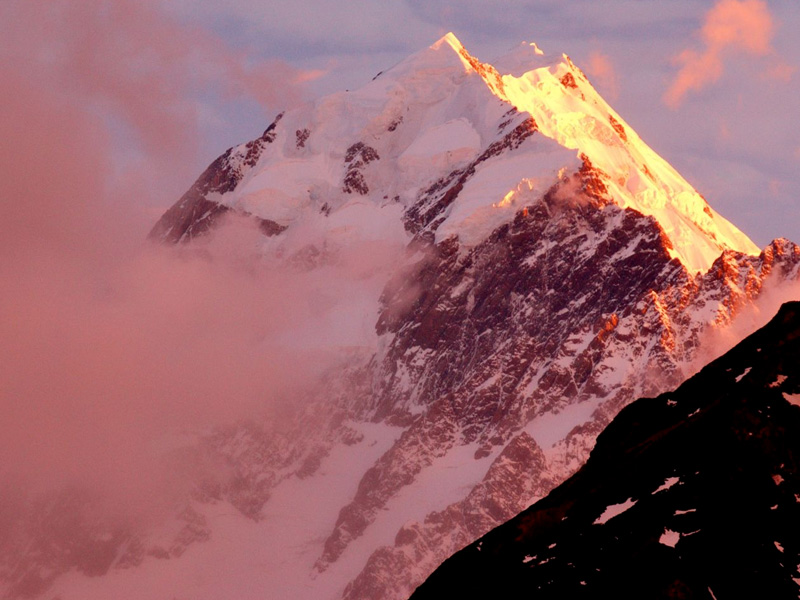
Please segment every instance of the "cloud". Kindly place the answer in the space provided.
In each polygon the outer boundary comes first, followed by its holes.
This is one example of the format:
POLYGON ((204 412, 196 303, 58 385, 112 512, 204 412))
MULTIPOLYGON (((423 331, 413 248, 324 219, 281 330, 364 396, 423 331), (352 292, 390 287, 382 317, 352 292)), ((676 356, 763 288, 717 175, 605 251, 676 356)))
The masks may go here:
POLYGON ((791 80, 796 69, 796 68, 784 62, 778 62, 769 66, 766 73, 766 77, 780 82, 787 83, 791 80))
MULTIPOLYGON (((663 98, 665 103, 672 108, 679 106, 687 94, 692 91, 698 91, 717 81, 723 74, 726 60, 735 54, 747 54, 759 57, 775 55, 771 43, 774 31, 774 23, 767 4, 761 0, 719 0, 708 12, 699 34, 703 47, 700 51, 689 47, 674 57, 674 63, 680 66, 678 73, 663 98)), ((776 70, 776 75, 785 78, 787 74, 786 68, 776 70)))
POLYGON ((612 100, 617 99, 619 92, 619 81, 614 67, 609 57, 597 51, 592 51, 589 56, 586 68, 587 73, 595 80, 602 91, 612 100))
POLYGON ((10 1, 0 4, 0 190, 0 415, 0 486, 19 476, 39 490, 75 482, 105 493, 120 506, 143 505, 182 481, 180 474, 165 471, 154 448, 162 437, 268 411, 286 399, 303 398, 321 372, 340 363, 329 347, 353 341, 334 330, 318 344, 324 326, 347 312, 347 299, 363 295, 364 285, 377 299, 376 279, 396 259, 388 247, 353 248, 320 271, 301 272, 257 253, 264 238, 248 220, 233 219, 194 250, 150 247, 142 237, 153 221, 146 203, 184 186, 197 137, 194 109, 198 95, 213 94, 253 98, 262 103, 284 102, 303 91, 293 83, 306 75, 282 63, 256 63, 232 50, 209 31, 180 24, 165 15, 154 1, 10 1), (309 332, 309 316, 318 327, 309 332))
POLYGON ((707 364, 723 355, 745 338, 764 326, 776 315, 782 304, 792 301, 796 301, 800 296, 800 283, 793 281, 782 281, 774 277, 767 280, 760 294, 753 302, 743 305, 734 315, 729 325, 725 327, 712 328, 705 334, 692 362, 687 369, 687 376, 696 373, 707 364))
POLYGON ((175 171, 186 180, 188 160, 199 145, 197 115, 200 106, 210 98, 223 102, 232 99, 249 99, 262 105, 265 111, 278 111, 303 96, 302 82, 313 76, 278 60, 254 62, 207 29, 182 24, 166 15, 157 1, 65 0, 39 1, 9 0, 0 4, 0 55, 6 71, 12 71, 41 87, 41 93, 58 96, 63 104, 73 106, 113 138, 117 175, 127 178, 126 167, 142 168, 141 160, 147 157, 150 176, 157 175, 162 180, 176 180, 175 171))

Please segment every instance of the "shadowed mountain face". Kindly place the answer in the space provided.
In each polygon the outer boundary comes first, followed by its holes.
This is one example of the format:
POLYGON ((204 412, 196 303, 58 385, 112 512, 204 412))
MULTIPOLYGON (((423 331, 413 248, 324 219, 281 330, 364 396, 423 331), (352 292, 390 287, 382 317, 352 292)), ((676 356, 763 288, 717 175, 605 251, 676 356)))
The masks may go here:
POLYGON ((800 476, 800 301, 785 304, 772 321, 675 390, 654 398, 643 398, 624 408, 602 434, 584 467, 545 498, 447 560, 412 596, 413 600, 448 597, 471 598, 797 598, 800 587, 800 476))

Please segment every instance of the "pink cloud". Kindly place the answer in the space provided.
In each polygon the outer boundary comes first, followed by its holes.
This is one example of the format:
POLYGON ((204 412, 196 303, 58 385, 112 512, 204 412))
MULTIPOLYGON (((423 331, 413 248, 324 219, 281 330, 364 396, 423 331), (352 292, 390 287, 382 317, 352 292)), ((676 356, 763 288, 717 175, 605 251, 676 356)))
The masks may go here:
MULTIPOLYGON (((763 57, 775 54, 771 42, 774 30, 774 24, 767 4, 762 0, 719 0, 706 15, 704 24, 699 33, 703 46, 702 50, 684 49, 674 59, 675 64, 680 66, 678 73, 664 96, 664 103, 673 108, 679 106, 687 94, 692 91, 698 91, 717 81, 723 74, 726 59, 737 53, 763 57)), ((785 68, 778 75, 786 77, 785 68)))
POLYGON ((619 83, 617 74, 613 65, 608 56, 597 51, 593 51, 588 57, 587 71, 590 75, 609 98, 611 100, 617 99, 619 92, 619 83))
POLYGON ((792 78, 796 69, 796 68, 784 62, 777 62, 771 65, 770 65, 765 74, 767 78, 781 82, 788 83, 792 78))
MULTIPOLYGON (((354 259, 317 276, 295 276, 278 265, 260 268, 249 257, 260 236, 251 224, 234 221, 199 252, 146 247, 141 235, 152 222, 141 207, 151 195, 188 186, 195 173, 187 173, 198 140, 194 98, 200 93, 250 97, 269 105, 293 101, 302 91, 296 83, 309 76, 279 62, 251 63, 208 31, 174 22, 152 1, 124 0, 49 1, 7 0, 0 4, 0 211, 0 485, 8 489, 8 477, 22 477, 38 489, 77 482, 108 493, 120 507, 159 496, 163 485, 179 485, 179 474, 166 472, 155 459, 152 444, 174 428, 198 428, 268 410, 283 398, 300 396, 332 360, 312 344, 289 346, 286 342, 306 320, 319 291, 360 278, 363 265, 354 259), (128 164, 129 145, 135 148, 137 160, 128 164)), ((325 316, 326 307, 316 307, 312 314, 325 316)))
POLYGON ((47 93, 59 96, 64 103, 73 105, 120 141, 111 151, 127 157, 128 163, 140 168, 139 160, 145 159, 151 176, 185 180, 191 175, 185 171, 199 145, 197 118, 200 95, 226 99, 251 98, 273 113, 297 101, 303 93, 301 85, 316 75, 295 69, 283 61, 252 61, 243 52, 233 49, 211 31, 177 21, 167 16, 158 0, 53 0, 46 2, 18 0, 8 0, 0 5, 0 56, 8 67, 31 81, 46 87, 47 93))
POLYGON ((732 137, 731 131, 728 123, 726 119, 722 118, 720 120, 718 129, 719 139, 723 141, 729 141, 732 137))

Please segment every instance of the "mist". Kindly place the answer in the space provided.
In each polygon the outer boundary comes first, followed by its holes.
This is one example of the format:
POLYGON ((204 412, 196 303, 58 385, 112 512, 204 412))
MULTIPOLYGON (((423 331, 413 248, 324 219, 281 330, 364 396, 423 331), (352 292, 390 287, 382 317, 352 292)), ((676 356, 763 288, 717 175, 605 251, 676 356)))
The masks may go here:
POLYGON ((702 369, 707 364, 723 355, 745 338, 764 326, 775 317, 782 304, 800 299, 800 281, 784 280, 774 275, 767 278, 759 295, 754 301, 746 303, 737 310, 727 326, 708 328, 687 372, 687 376, 691 376, 702 369))
POLYGON ((274 246, 247 217, 229 217, 213 234, 187 247, 161 247, 144 240, 162 210, 177 199, 195 176, 201 136, 198 118, 208 97, 261 103, 265 122, 254 125, 256 138, 275 113, 303 97, 307 75, 279 62, 253 64, 208 31, 188 27, 169 18, 156 1, 12 1, 0 5, 0 113, 0 316, 0 485, 41 493, 73 486, 87 490, 124 515, 148 510, 169 496, 186 492, 191 474, 177 473, 162 461, 164 444, 184 433, 192 434, 242 419, 270 419, 279 407, 293 406, 311 396, 319 376, 342 364, 341 346, 370 344, 376 315, 363 315, 350 298, 364 294, 377 297, 397 254, 394 244, 365 241, 335 255, 321 268, 305 271, 277 259, 274 246))

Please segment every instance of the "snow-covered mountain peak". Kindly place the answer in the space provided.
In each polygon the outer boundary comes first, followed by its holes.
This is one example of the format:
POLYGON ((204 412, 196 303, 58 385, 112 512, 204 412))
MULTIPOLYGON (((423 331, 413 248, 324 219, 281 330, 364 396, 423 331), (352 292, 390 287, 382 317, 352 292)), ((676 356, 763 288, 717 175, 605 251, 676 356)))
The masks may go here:
MULTIPOLYGON (((724 249, 757 255, 758 249, 746 236, 708 206, 702 196, 665 161, 650 149, 594 89, 584 74, 566 55, 547 56, 534 44, 524 42, 492 64, 482 62, 469 53, 453 33, 448 33, 430 46, 410 56, 357 90, 336 93, 286 112, 255 146, 243 145, 230 151, 227 167, 235 177, 219 189, 219 196, 203 196, 215 205, 251 214, 266 222, 268 232, 278 232, 298 222, 317 221, 326 244, 331 230, 319 218, 320 211, 328 216, 357 200, 366 214, 361 222, 387 221, 386 227, 417 234, 426 229, 438 242, 455 235, 464 248, 478 244, 519 211, 580 169, 590 167, 608 201, 656 219, 664 233, 664 246, 692 272, 706 271, 724 249), (404 214, 401 224, 397 218, 398 210, 383 210, 391 202, 404 214)), ((187 236, 187 227, 164 223, 159 226, 177 239, 187 236)))
POLYGON ((414 53, 379 75, 382 79, 401 80, 408 78, 420 78, 434 74, 441 70, 452 70, 454 74, 469 72, 472 68, 464 58, 466 51, 464 47, 455 35, 451 32, 443 36, 433 44, 414 53))
POLYGON ((520 76, 534 69, 556 64, 561 61, 561 56, 554 57, 545 53, 535 42, 521 42, 510 50, 505 54, 491 61, 495 68, 501 73, 516 76, 520 76))
POLYGON ((596 91, 583 72, 564 54, 560 60, 546 63, 518 74, 519 69, 502 70, 502 96, 519 110, 533 116, 542 134, 590 159, 591 163, 602 172, 604 181, 614 202, 656 218, 672 244, 671 253, 693 272, 706 270, 722 250, 732 249, 748 254, 757 254, 758 249, 748 237, 710 208, 703 197, 663 159, 650 148, 605 101, 596 91))
MULTIPOLYGON (((705 271, 725 249, 755 255, 759 250, 745 235, 709 207, 702 196, 640 138, 594 89, 584 74, 566 55, 547 56, 534 44, 524 42, 492 64, 482 62, 469 53, 454 34, 448 33, 430 46, 410 56, 357 90, 336 93, 288 111, 253 153, 246 145, 231 150, 232 156, 249 157, 248 169, 232 166, 238 175, 213 202, 227 208, 249 213, 270 223, 269 231, 280 231, 299 221, 317 220, 321 210, 328 216, 357 199, 371 215, 366 221, 389 219, 397 225, 397 210, 382 210, 390 201, 402 209, 405 229, 413 234, 428 230, 438 242, 455 235, 466 248, 481 242, 497 228, 568 176, 589 165, 610 202, 655 218, 664 233, 666 248, 691 272, 705 271)), ((164 226, 173 235, 186 229, 164 226)))
POLYGON ((431 48, 436 49, 444 45, 448 45, 450 47, 458 53, 464 50, 464 46, 454 33, 452 31, 447 33, 438 40, 433 44, 432 43, 431 48))
POLYGON ((639 137, 594 89, 585 75, 566 54, 550 58, 534 43, 523 42, 507 54, 488 64, 473 58, 453 34, 449 33, 431 46, 431 50, 453 49, 468 72, 470 68, 480 76, 495 96, 533 117, 539 131, 565 148, 578 151, 578 157, 586 157, 602 174, 611 197, 620 205, 656 218, 671 243, 671 252, 692 272, 707 270, 722 250, 730 249, 749 254, 758 254, 758 249, 749 238, 712 209, 701 195, 665 161, 643 142, 639 137))

